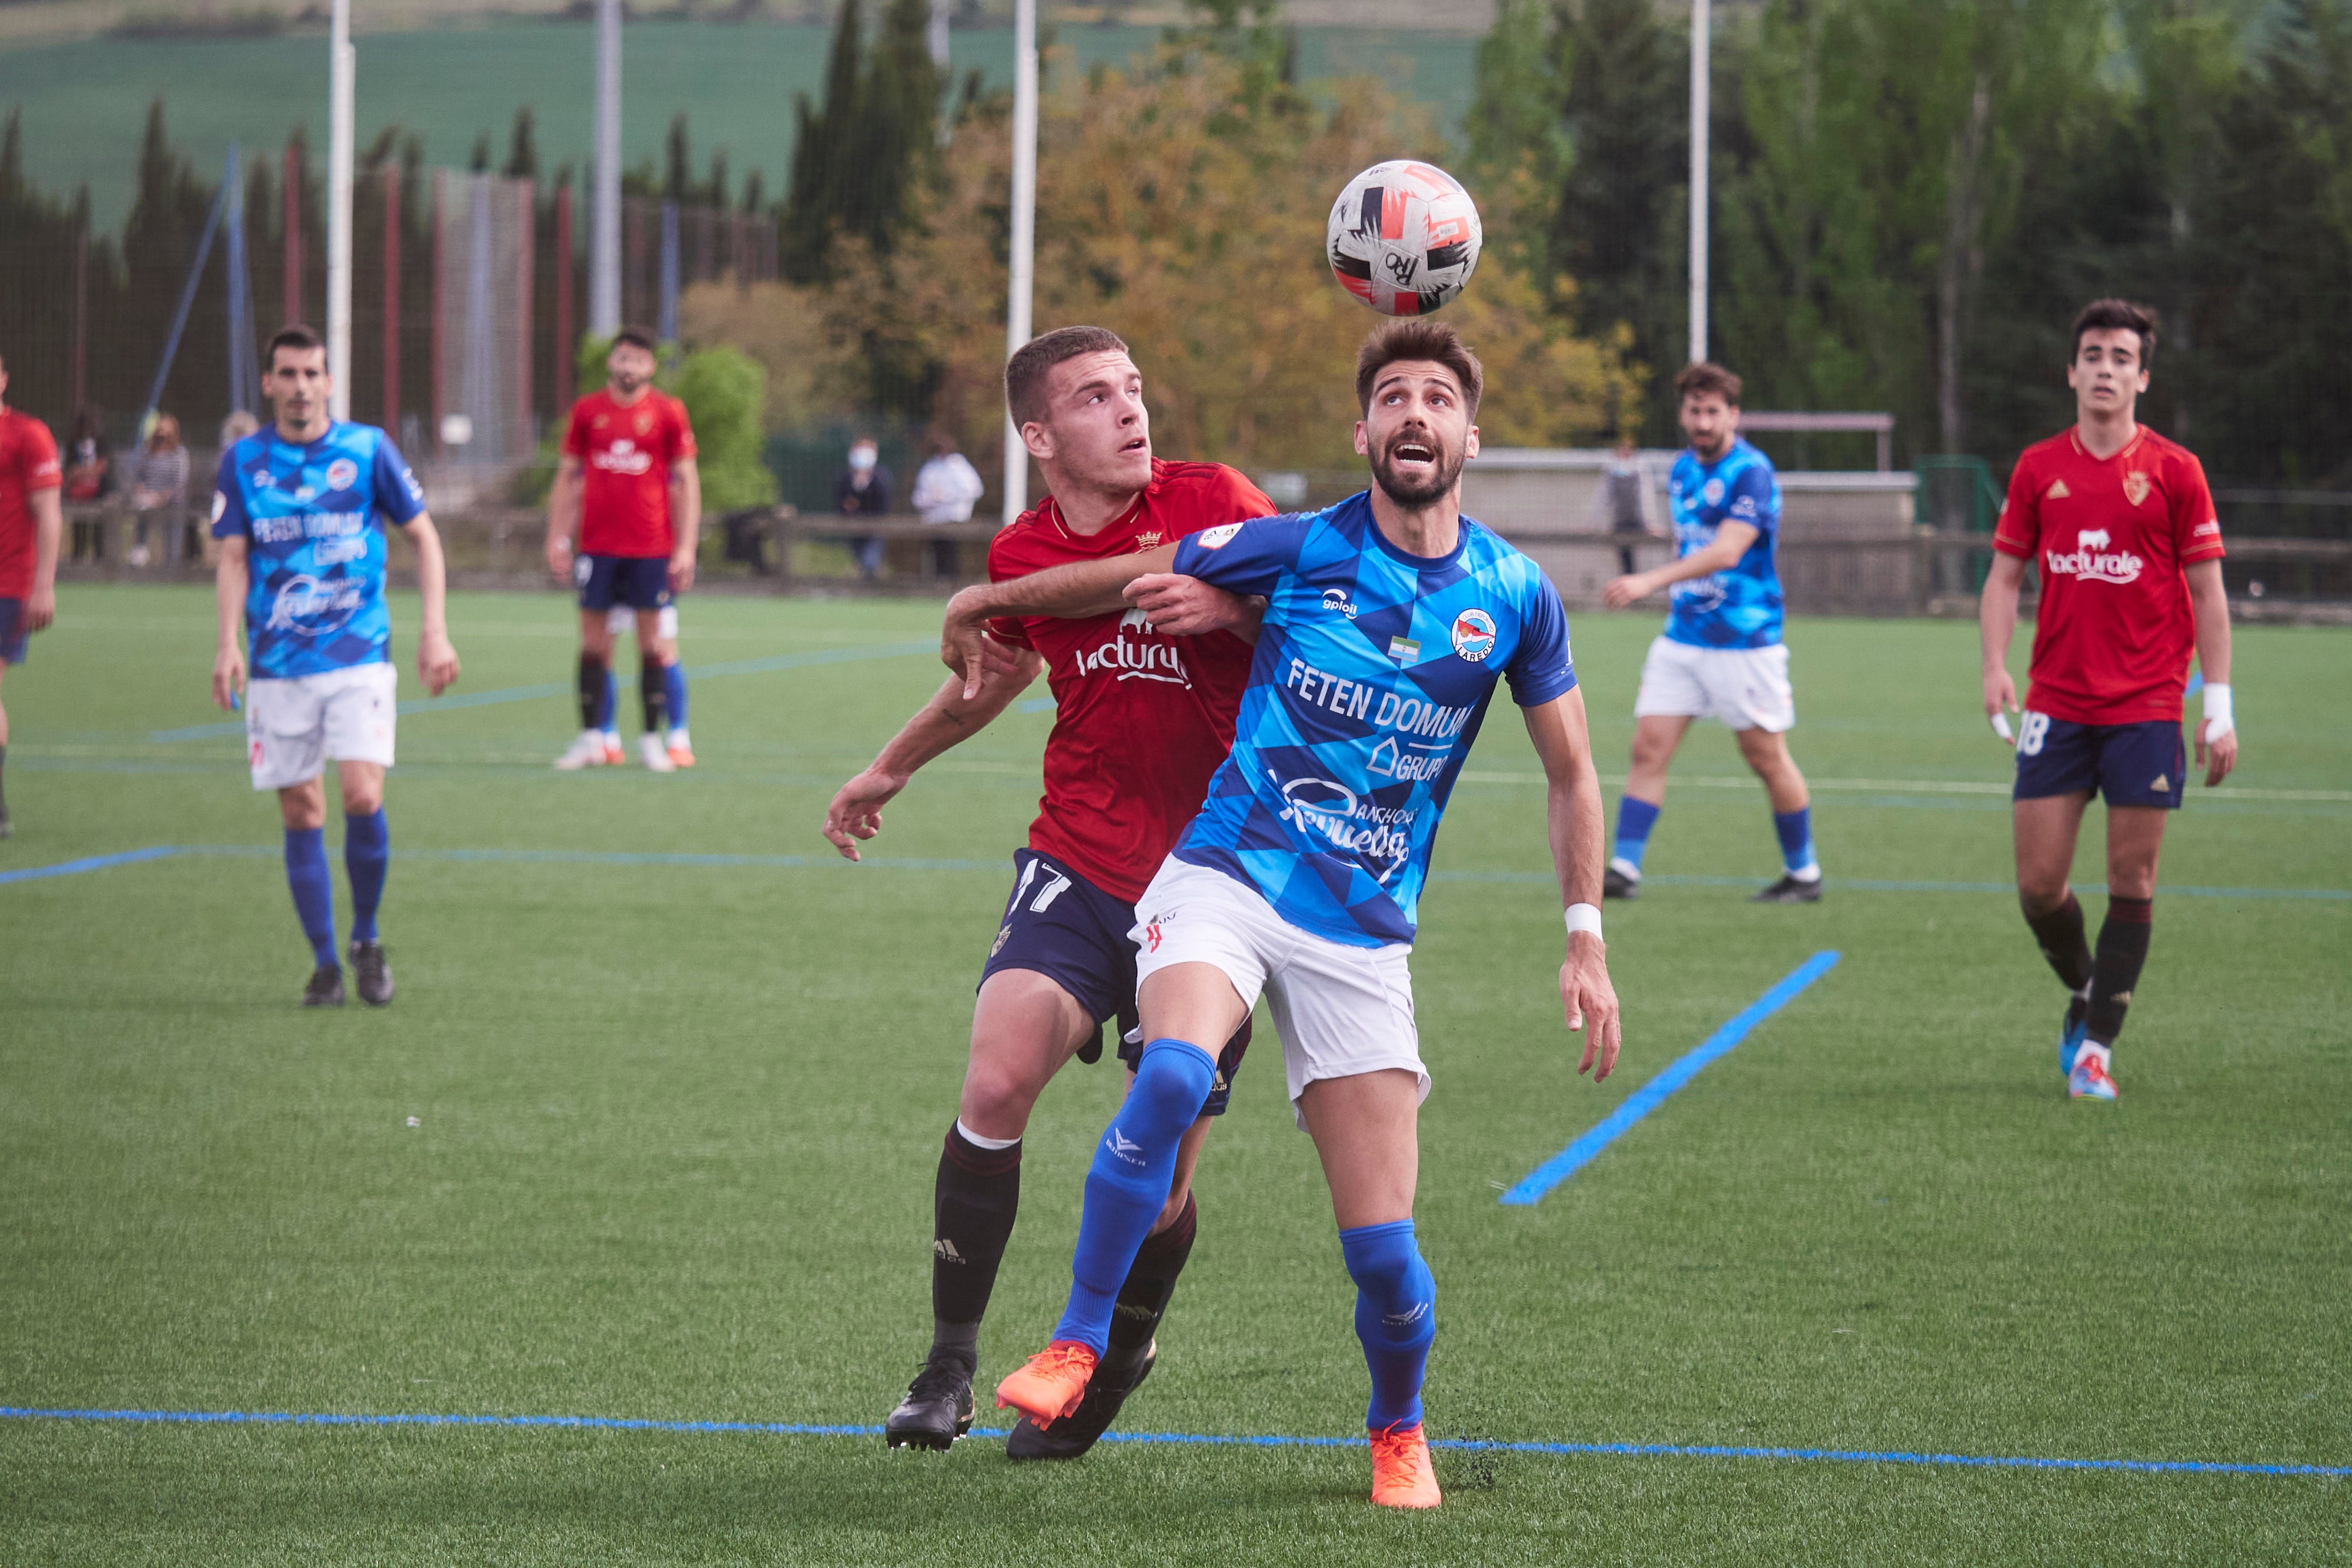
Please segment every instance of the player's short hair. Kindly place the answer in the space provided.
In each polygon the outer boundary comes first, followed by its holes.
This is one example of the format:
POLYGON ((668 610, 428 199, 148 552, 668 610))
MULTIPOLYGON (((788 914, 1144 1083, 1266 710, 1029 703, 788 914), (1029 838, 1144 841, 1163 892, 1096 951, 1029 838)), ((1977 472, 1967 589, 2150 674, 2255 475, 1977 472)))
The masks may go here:
POLYGON ((1483 393, 1483 365, 1450 324, 1421 318, 1407 318, 1383 324, 1368 337, 1358 353, 1355 384, 1360 409, 1368 414, 1378 374, 1391 363, 1411 361, 1432 361, 1451 371, 1461 386, 1470 418, 1475 419, 1483 393))
POLYGON ((325 346, 323 340, 315 329, 305 324, 296 323, 285 326, 270 338, 265 350, 264 362, 266 370, 275 371, 277 352, 283 347, 299 351, 319 350, 323 352, 325 346))
POLYGON ((2109 298, 2094 301, 2079 311, 2074 321, 2069 363, 2079 357, 2082 339, 2087 331, 2102 329, 2131 330, 2137 335, 2140 347, 2139 359, 2143 371, 2151 363, 2157 345, 2158 319, 2154 308, 2117 298, 2109 298))
POLYGON ((1130 352, 1125 341, 1108 329, 1089 326, 1073 326, 1055 329, 1030 340, 1008 358, 1004 373, 1007 406, 1016 427, 1045 420, 1045 392, 1047 376, 1055 366, 1080 355, 1103 351, 1130 352))
POLYGON ((1675 377, 1675 387, 1678 400, 1691 396, 1713 394, 1721 397, 1727 406, 1737 408, 1740 406, 1743 384, 1739 376, 1722 365, 1710 361, 1701 361, 1686 365, 1675 377))
POLYGON ((636 348, 648 353, 656 353, 657 350, 654 340, 647 332, 634 327, 624 327, 615 335, 607 353, 625 345, 636 348))

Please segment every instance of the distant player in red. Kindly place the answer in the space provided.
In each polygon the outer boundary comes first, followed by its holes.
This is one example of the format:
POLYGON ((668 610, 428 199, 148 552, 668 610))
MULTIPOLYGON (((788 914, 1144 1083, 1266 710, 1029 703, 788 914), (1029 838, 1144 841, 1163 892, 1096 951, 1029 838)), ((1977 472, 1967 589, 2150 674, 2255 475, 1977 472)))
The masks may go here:
MULTIPOLYGON (((55 614, 54 580, 61 531, 61 470, 54 439, 45 423, 0 402, 0 674, 26 659, 29 633, 47 628, 55 614)), ((8 728, 5 706, 0 706, 0 773, 4 773, 8 728)), ((0 790, 0 840, 12 832, 4 793, 0 790)), ((5 361, 0 360, 0 399, 5 399, 7 379, 5 361)))
POLYGON ((632 329, 619 332, 607 357, 608 386, 578 401, 571 411, 550 498, 546 556, 551 570, 578 585, 582 640, 577 678, 583 732, 554 766, 568 770, 625 760, 603 732, 602 713, 613 646, 609 613, 617 603, 635 612, 644 729, 640 758, 651 771, 668 772, 694 763, 686 721, 685 682, 677 662, 672 600, 693 585, 699 530, 700 494, 693 433, 684 403, 650 385, 656 365, 652 340, 632 329))
POLYGON ((2194 754, 2209 788, 2221 784, 2238 759, 2230 682, 2231 632, 2221 570, 2221 531, 2201 465, 2191 453, 2135 423, 2136 397, 2147 389, 2157 335, 2154 313, 2123 300, 2101 299, 2077 315, 2068 380, 2078 399, 2075 427, 2026 449, 2013 471, 1980 603, 1984 708, 1996 731, 2009 739, 2007 713, 2020 706, 2006 665, 2026 563, 2035 564, 2042 586, 2027 697, 2014 737, 2017 768, 2013 803, 2018 884, 2024 915, 2047 960, 2070 992, 2059 1056, 2073 1098, 2116 1099, 2110 1056, 2147 955, 2165 813, 2181 806, 2188 766, 2181 732, 2185 685, 2193 651, 2206 684, 2194 754), (2106 801, 2108 909, 2094 952, 2068 879, 2084 810, 2095 791, 2106 801))
MULTIPOLYGON (((1119 1019, 1121 1060, 1139 1056, 1133 904, 1204 798, 1209 779, 1229 751, 1261 605, 1198 583, 1176 613, 1149 622, 1138 610, 1085 620, 1024 619, 990 624, 1003 658, 971 700, 954 675, 830 805, 824 833, 848 858, 880 829, 881 810, 920 767, 993 720, 1044 668, 1058 711, 1044 759, 1045 793, 979 988, 958 1117, 949 1131, 936 1177, 933 1257, 934 1339, 924 1367, 885 1426, 888 1444, 944 1449, 971 1425, 978 1332, 1016 1215, 1022 1134, 1041 1090, 1071 1057, 1097 1061, 1103 1020, 1119 1019)), ((1017 351, 1006 366, 1007 405, 1052 494, 992 541, 992 580, 1149 549, 1206 528, 1273 513, 1272 504, 1239 473, 1218 465, 1154 459, 1139 372, 1115 334, 1083 326, 1045 334, 1017 351)), ((1078 1410, 1044 1433, 1024 1419, 1007 1441, 1013 1458, 1073 1458, 1089 1448, 1154 1364, 1153 1332, 1192 1246, 1195 1211, 1188 1183, 1211 1116, 1220 1114, 1250 1033, 1247 1021, 1223 1051, 1210 1102, 1183 1141, 1171 1194, 1120 1290, 1110 1345, 1078 1410)))

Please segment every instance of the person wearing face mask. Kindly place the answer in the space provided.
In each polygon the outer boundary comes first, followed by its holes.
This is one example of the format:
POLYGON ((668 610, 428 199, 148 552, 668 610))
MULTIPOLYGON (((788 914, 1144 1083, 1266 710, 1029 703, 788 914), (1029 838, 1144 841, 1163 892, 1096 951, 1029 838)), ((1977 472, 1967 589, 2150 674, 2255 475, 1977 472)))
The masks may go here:
MULTIPOLYGON (((845 467, 835 479, 834 494, 836 512, 850 517, 876 517, 887 514, 892 501, 893 476, 887 468, 879 465, 877 444, 872 436, 860 434, 852 442, 845 467)), ((884 558, 884 541, 875 535, 854 536, 849 541, 861 579, 870 582, 877 577, 884 558)))

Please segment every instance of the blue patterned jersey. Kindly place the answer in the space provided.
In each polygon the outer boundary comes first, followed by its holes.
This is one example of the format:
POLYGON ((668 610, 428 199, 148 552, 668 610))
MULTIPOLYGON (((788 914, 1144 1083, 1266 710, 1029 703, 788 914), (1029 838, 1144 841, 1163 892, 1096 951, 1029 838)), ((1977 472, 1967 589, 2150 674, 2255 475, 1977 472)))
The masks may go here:
POLYGON ((248 539, 250 580, 246 615, 251 674, 256 678, 290 678, 387 661, 390 622, 383 595, 387 551, 382 517, 404 524, 425 511, 425 495, 389 437, 375 426, 335 422, 318 441, 292 444, 269 425, 224 452, 216 479, 213 535, 248 539))
POLYGON ((1575 687, 1566 617, 1555 591, 1531 559, 1465 517, 1455 550, 1442 559, 1409 556, 1380 533, 1365 493, 1318 513, 1264 517, 1201 531, 1180 541, 1173 570, 1240 593, 1269 599, 1228 758, 1210 781, 1206 801, 1172 852, 1182 861, 1223 872, 1258 891, 1289 925, 1335 941, 1365 948, 1412 941, 1436 827, 1500 675, 1524 707, 1552 701, 1575 687))
POLYGON ((1669 476, 1669 497, 1679 559, 1713 544, 1720 523, 1733 521, 1757 528, 1759 536, 1731 569, 1670 585, 1671 603, 1664 633, 1671 641, 1705 648, 1759 648, 1781 642, 1783 599, 1775 562, 1781 509, 1781 493, 1770 460, 1746 441, 1735 438, 1728 452, 1713 465, 1704 464, 1687 448, 1677 458, 1669 476))

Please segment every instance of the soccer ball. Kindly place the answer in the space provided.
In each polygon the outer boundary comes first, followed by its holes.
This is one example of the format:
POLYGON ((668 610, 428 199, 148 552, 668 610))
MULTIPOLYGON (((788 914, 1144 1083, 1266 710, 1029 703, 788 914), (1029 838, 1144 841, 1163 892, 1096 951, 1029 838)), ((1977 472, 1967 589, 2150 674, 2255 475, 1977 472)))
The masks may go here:
POLYGON ((1331 271, 1344 288, 1373 308, 1391 317, 1433 312, 1461 291, 1475 270, 1482 243, 1482 226, 1475 202, 1461 183, 1430 163, 1393 159, 1367 169, 1347 183, 1332 207, 1327 228, 1327 250, 1331 271))

